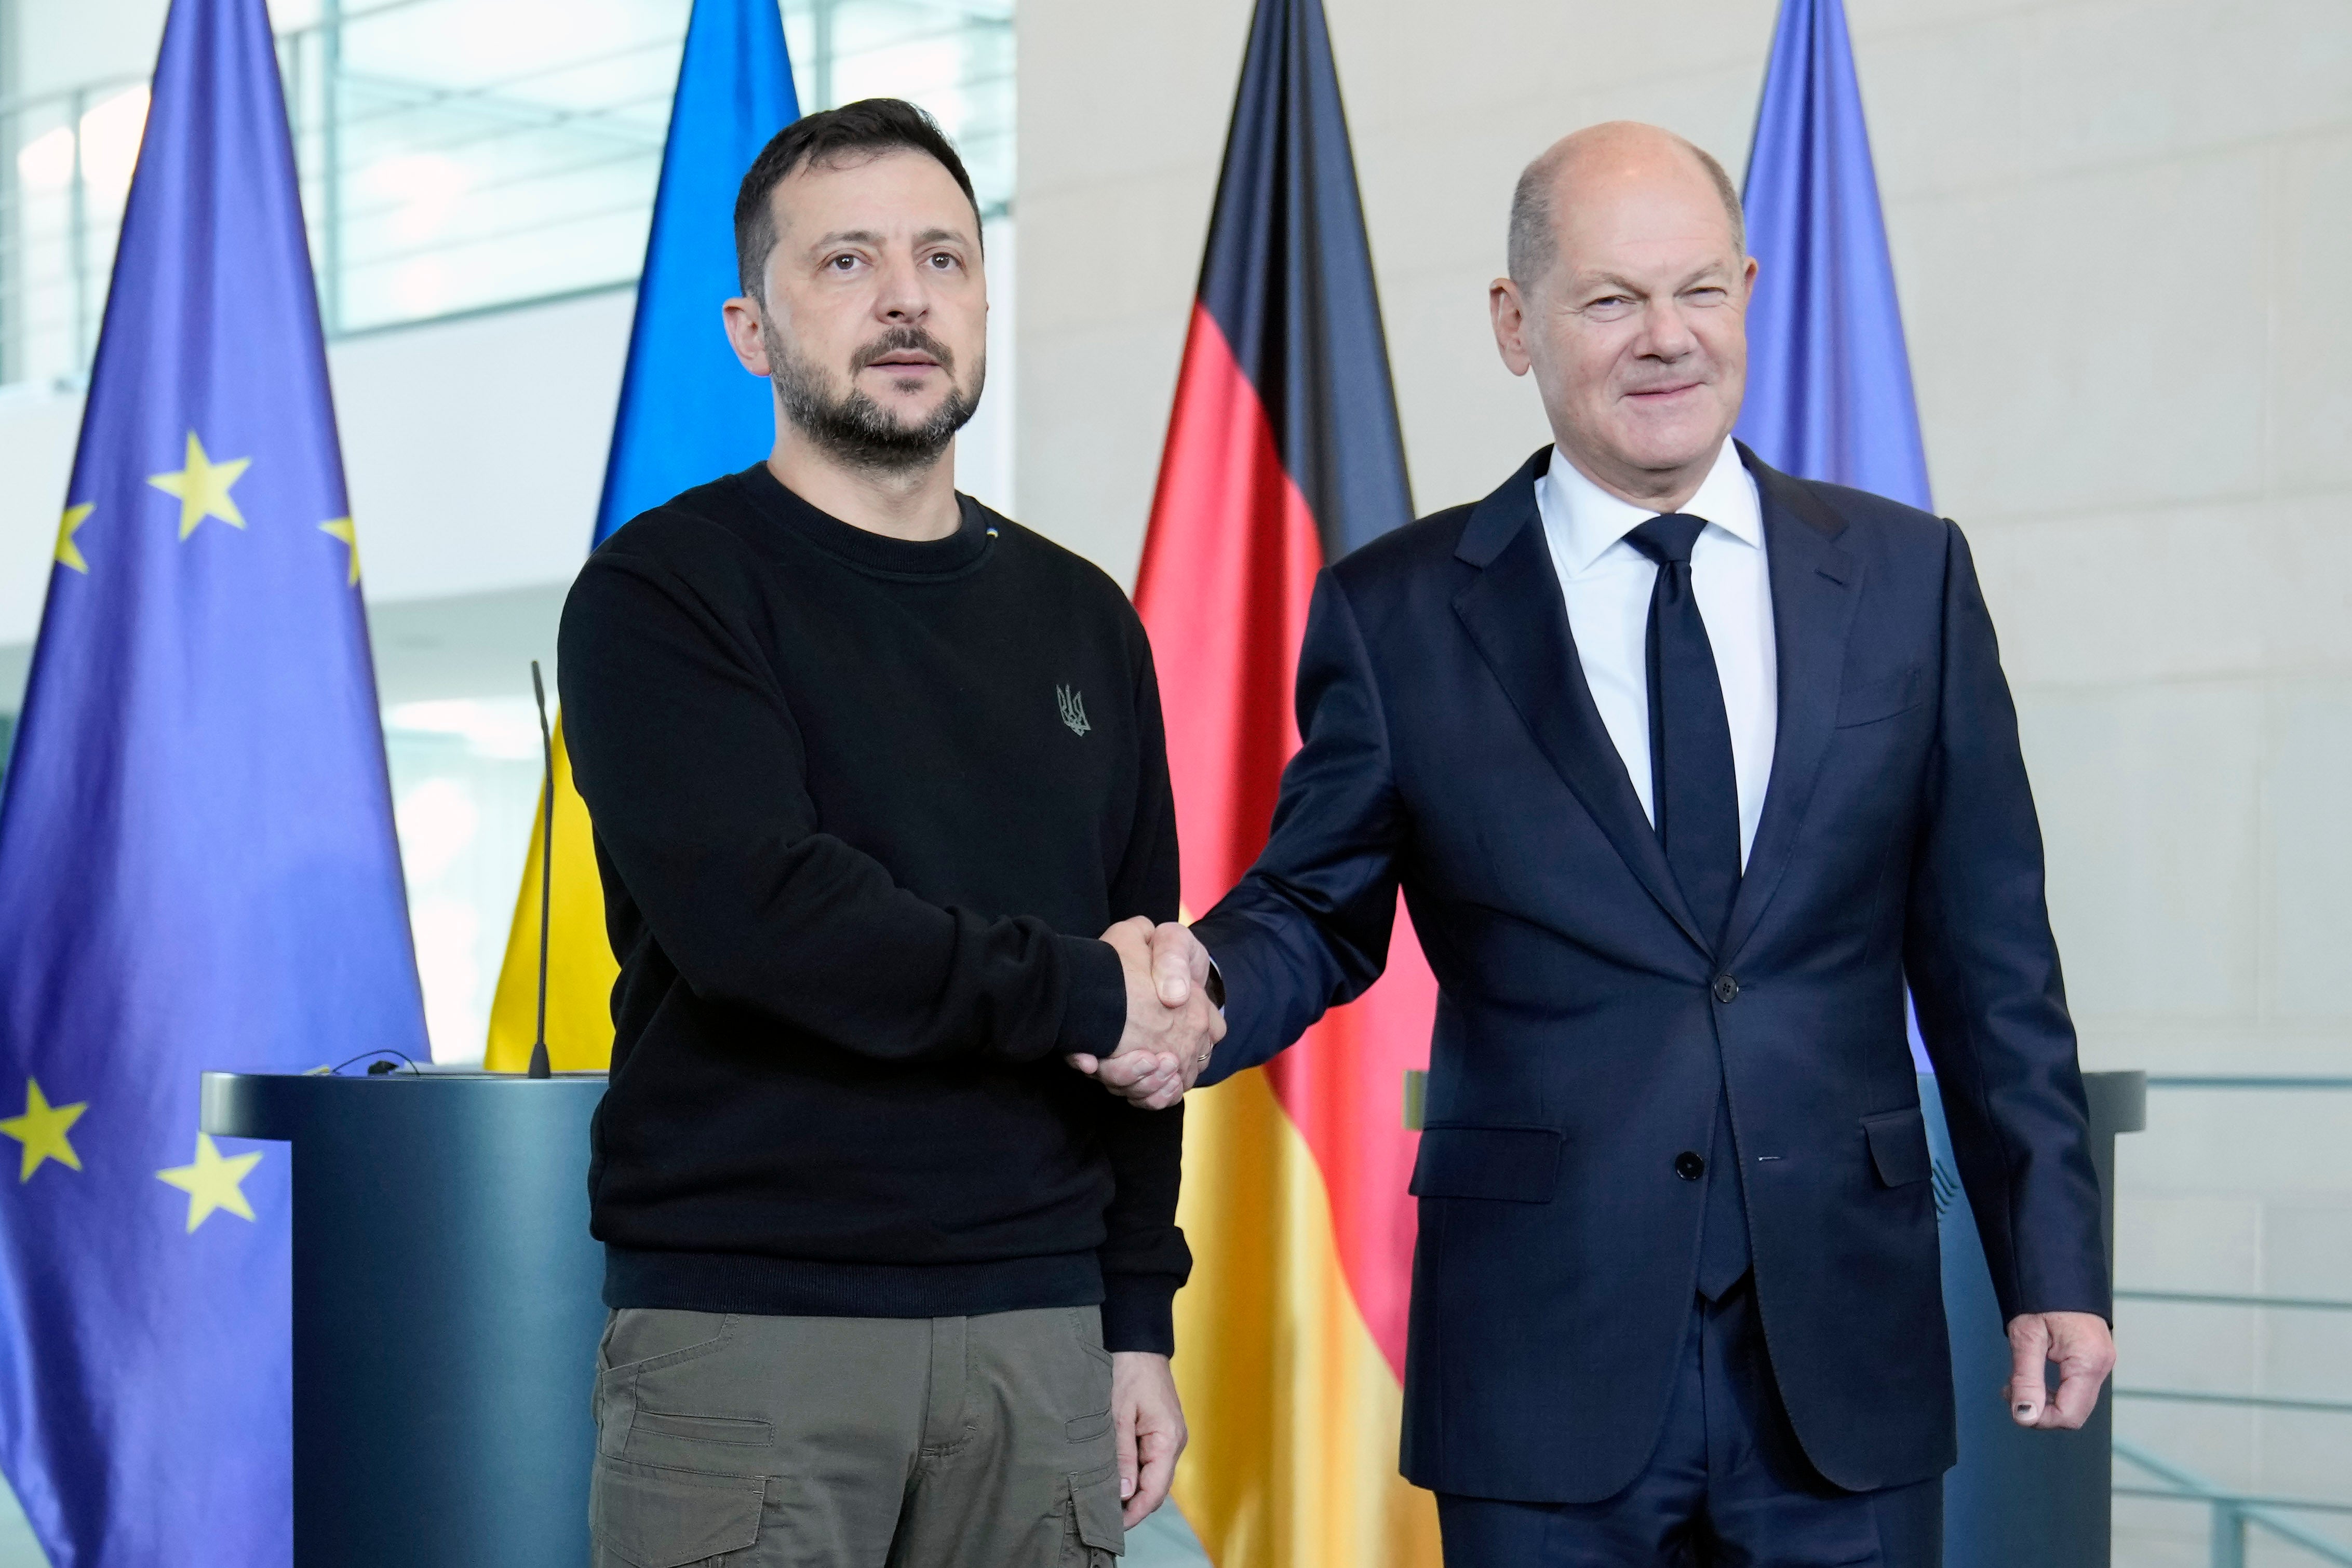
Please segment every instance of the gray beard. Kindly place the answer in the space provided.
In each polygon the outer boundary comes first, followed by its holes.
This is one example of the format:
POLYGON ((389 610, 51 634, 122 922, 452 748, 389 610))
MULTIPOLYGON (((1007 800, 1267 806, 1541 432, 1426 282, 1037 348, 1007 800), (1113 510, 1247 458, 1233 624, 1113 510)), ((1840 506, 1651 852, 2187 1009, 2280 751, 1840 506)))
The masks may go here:
MULTIPOLYGON (((790 423, 832 457, 849 466, 887 476, 906 473, 933 465, 973 414, 985 381, 985 358, 977 365, 970 392, 956 385, 929 418, 915 425, 902 423, 854 385, 845 395, 833 397, 814 365, 790 351, 767 322, 761 328, 782 410, 790 423)), ((929 352, 953 376, 952 358, 936 340, 916 329, 899 329, 866 347, 853 364, 853 375, 883 353, 908 348, 929 352)))

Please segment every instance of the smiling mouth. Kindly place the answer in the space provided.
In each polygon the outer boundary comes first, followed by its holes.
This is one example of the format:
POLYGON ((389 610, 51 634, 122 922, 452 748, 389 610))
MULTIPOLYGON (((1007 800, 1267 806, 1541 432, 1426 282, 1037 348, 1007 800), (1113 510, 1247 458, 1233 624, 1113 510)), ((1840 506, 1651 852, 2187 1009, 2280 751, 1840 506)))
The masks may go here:
POLYGON ((1638 389, 1625 394, 1630 398, 1640 399, 1663 399, 1696 390, 1702 384, 1697 382, 1690 382, 1665 386, 1638 389))

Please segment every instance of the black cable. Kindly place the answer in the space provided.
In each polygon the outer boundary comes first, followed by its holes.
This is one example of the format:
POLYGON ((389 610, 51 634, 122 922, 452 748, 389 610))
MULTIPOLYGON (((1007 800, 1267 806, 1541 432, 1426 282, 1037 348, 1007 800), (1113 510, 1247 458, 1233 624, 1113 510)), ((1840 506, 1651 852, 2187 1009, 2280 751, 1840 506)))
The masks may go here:
POLYGON ((371 1061, 370 1075, 377 1075, 398 1071, 404 1064, 411 1074, 421 1076, 421 1069, 415 1061, 398 1051, 391 1050, 378 1050, 361 1053, 336 1064, 328 1071, 330 1075, 341 1075, 344 1069, 361 1061, 371 1061), (397 1062, 384 1061, 385 1058, 397 1058, 397 1062))

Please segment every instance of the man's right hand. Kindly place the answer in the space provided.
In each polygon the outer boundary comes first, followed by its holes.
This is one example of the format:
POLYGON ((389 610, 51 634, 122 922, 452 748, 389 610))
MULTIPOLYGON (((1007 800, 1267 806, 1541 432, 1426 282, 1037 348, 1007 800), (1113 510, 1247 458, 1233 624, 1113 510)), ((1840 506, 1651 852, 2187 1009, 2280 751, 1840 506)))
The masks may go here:
MULTIPOLYGON (((1118 1046, 1108 1058, 1079 1053, 1068 1057, 1069 1065, 1100 1081, 1107 1089, 1146 1109, 1163 1109, 1175 1103, 1198 1076, 1224 1031, 1224 1022, 1181 945, 1155 940, 1160 932, 1183 930, 1180 925, 1156 928, 1148 918, 1139 917, 1113 925, 1101 938, 1118 952, 1127 981, 1129 1016, 1118 1046)), ((1206 953, 1185 934, 1204 968, 1206 953)))

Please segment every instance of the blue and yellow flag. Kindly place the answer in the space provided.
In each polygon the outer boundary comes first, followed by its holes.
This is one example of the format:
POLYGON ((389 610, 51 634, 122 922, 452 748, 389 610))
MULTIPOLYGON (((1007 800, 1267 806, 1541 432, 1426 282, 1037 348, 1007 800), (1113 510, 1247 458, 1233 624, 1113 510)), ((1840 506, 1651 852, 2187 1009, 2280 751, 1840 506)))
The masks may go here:
POLYGON ((739 184, 761 149, 800 113, 779 10, 773 0, 694 0, 683 49, 603 492, 590 545, 599 544, 633 517, 687 489, 760 461, 775 440, 770 387, 742 370, 723 330, 720 306, 740 292, 732 219, 739 184))
POLYGON ((349 511, 287 120, 264 0, 174 0, 165 27, 145 137, 129 200, 0 827, 0 1463, 57 1568, 251 1568, 291 1561, 288 1155, 282 1145, 216 1143, 198 1131, 199 1071, 210 1067, 300 1069, 367 1050, 426 1051, 349 511))
MULTIPOLYGON (((687 489, 761 461, 774 444, 770 385, 742 371, 723 331, 721 306, 739 292, 732 217, 738 185, 761 149, 800 114, 780 16, 775 0, 694 0, 685 41, 600 507, 590 541, 592 549, 633 517, 687 489)), ((558 1070, 602 1070, 609 1063, 613 1036, 609 999, 619 969, 609 945, 588 811, 575 789, 560 722, 554 737, 556 813, 546 993, 546 1030, 551 1065, 558 1070)), ((547 815, 543 800, 534 825, 489 1024, 484 1065, 492 1071, 521 1071, 529 1063, 537 1021, 541 865, 547 815)))

